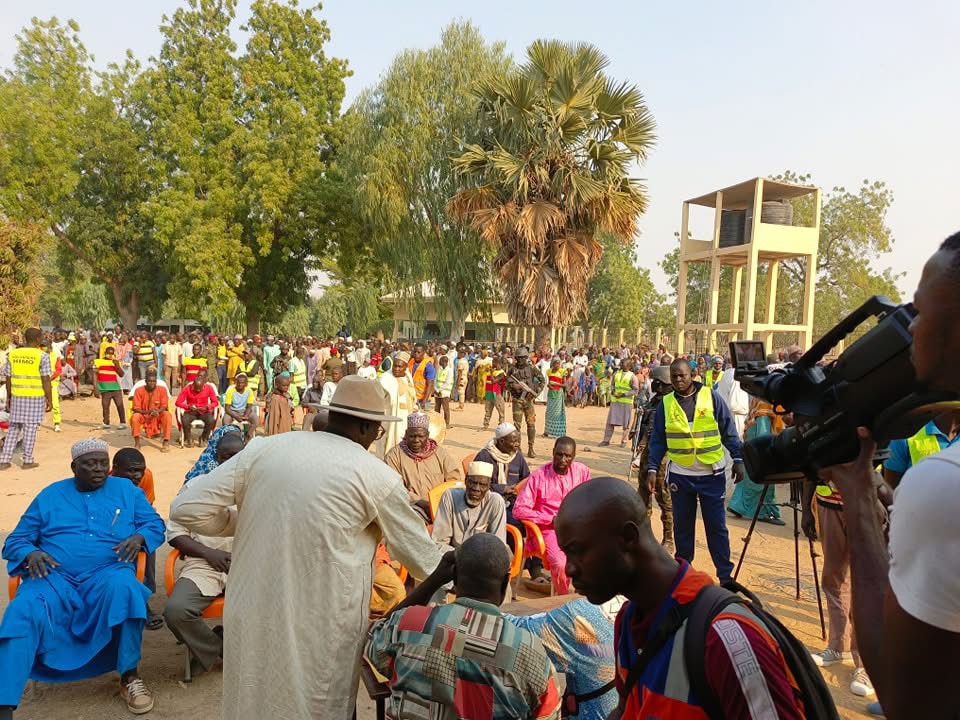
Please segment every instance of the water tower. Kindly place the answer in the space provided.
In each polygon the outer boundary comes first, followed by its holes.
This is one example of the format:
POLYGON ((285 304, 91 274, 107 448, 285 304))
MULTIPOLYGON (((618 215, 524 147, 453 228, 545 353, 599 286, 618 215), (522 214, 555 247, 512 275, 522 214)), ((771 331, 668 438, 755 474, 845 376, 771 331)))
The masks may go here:
POLYGON ((758 177, 684 202, 682 212, 678 294, 677 349, 682 354, 686 352, 686 333, 693 330, 698 336, 697 351, 723 352, 724 348, 717 346, 719 332, 725 334, 728 340, 763 340, 770 352, 774 333, 795 333, 798 343, 805 349, 811 346, 821 203, 820 188, 774 181, 758 177), (799 258, 805 265, 804 284, 800 324, 778 323, 776 300, 780 264, 785 260, 799 258), (687 322, 688 277, 691 263, 707 263, 710 268, 705 317, 696 322, 687 322), (706 207, 714 211, 712 240, 688 238, 690 205, 706 207), (729 318, 718 318, 722 266, 732 266, 732 281, 729 318), (813 208, 812 225, 793 225, 793 206, 787 201, 799 199, 812 195, 813 208), (762 268, 766 269, 766 309, 763 317, 757 318, 758 275, 762 268))

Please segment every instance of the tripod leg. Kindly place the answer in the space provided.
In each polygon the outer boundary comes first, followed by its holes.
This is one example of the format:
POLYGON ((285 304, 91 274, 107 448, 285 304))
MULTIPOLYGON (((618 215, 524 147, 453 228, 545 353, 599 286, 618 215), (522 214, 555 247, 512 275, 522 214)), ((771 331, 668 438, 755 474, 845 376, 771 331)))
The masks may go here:
POLYGON ((744 544, 743 549, 739 558, 734 572, 733 579, 737 581, 741 567, 746 555, 747 549, 757 522, 759 514, 764 504, 769 485, 764 484, 762 492, 756 509, 753 515, 747 534, 743 539, 744 544))
POLYGON ((826 632, 824 614, 820 588, 819 578, 816 560, 817 555, 815 551, 814 543, 812 539, 808 538, 816 595, 818 607, 821 630, 821 638, 826 641, 826 632))
POLYGON ((796 600, 799 601, 801 596, 800 591, 800 581, 799 558, 800 554, 799 547, 800 530, 799 525, 799 503, 792 503, 794 526, 795 554, 795 578, 796 600))

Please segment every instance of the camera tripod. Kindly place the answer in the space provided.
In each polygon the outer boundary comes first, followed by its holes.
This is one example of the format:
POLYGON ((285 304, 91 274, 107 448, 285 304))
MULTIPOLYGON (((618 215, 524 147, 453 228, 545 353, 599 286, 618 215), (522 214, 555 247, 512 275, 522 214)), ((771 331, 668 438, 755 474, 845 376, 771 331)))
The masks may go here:
MULTIPOLYGON (((800 601, 800 521, 802 480, 794 480, 789 483, 790 487, 790 498, 789 502, 777 503, 779 507, 791 508, 793 512, 793 530, 795 550, 795 578, 796 600, 800 601)), ((737 580, 741 568, 760 513, 764 505, 770 485, 765 483, 757 506, 754 513, 747 533, 743 540, 744 545, 736 566, 733 578, 737 580)), ((821 638, 826 641, 826 631, 816 558, 817 558, 813 540, 808 538, 809 547, 821 629, 821 638)))

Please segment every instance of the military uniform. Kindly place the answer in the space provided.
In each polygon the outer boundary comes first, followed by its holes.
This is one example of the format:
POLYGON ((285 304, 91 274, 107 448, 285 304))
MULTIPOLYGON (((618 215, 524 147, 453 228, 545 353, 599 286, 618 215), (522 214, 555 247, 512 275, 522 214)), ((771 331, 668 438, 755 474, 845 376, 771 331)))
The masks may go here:
POLYGON ((649 453, 649 439, 652 429, 654 413, 662 398, 660 395, 656 395, 643 407, 644 415, 639 431, 640 435, 639 478, 638 486, 640 495, 647 509, 648 518, 653 516, 652 498, 655 498, 660 511, 661 522, 663 527, 662 544, 672 552, 674 548, 672 499, 666 481, 667 458, 663 460, 657 473, 654 489, 654 493, 650 493, 647 486, 645 470, 649 453))
MULTIPOLYGON (((507 373, 507 388, 511 391, 513 419, 514 424, 519 431, 524 420, 526 421, 528 441, 528 457, 535 457, 534 446, 536 435, 536 419, 535 400, 544 384, 543 374, 534 366, 528 362, 522 367, 512 366, 507 373), (525 383, 533 392, 522 390, 513 383, 525 383)), ((517 352, 517 357, 528 357, 522 349, 517 352)))

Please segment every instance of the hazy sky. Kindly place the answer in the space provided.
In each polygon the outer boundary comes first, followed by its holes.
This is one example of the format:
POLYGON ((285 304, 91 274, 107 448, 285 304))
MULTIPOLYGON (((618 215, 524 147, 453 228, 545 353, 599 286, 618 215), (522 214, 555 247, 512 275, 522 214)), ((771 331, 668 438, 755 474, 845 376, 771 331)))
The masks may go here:
MULTIPOLYGON (((656 262, 673 246, 673 233, 680 229, 681 201, 746 179, 790 169, 811 174, 825 190, 841 184, 854 189, 864 178, 885 180, 895 195, 888 221, 896 239, 895 251, 881 261, 907 274, 900 284, 902 292, 913 294, 923 263, 943 238, 960 228, 958 186, 960 94, 960 3, 943 0, 900 1, 690 2, 485 0, 481 3, 442 1, 330 0, 322 12, 332 30, 330 54, 348 59, 354 75, 346 81, 348 103, 362 87, 374 84, 399 50, 437 43, 441 29, 453 19, 472 19, 488 40, 503 40, 517 58, 533 40, 543 37, 592 42, 611 58, 610 75, 640 86, 656 119, 658 143, 647 164, 638 170, 650 191, 650 210, 641 218, 640 257, 662 289, 666 286, 656 262)), ((83 40, 100 65, 120 58, 128 47, 142 60, 159 51, 159 19, 181 4, 173 0, 35 0, 0 3, 0 66, 8 67, 15 48, 14 34, 34 15, 77 19, 83 40)), ((248 2, 241 0, 237 17, 246 18, 248 2)))

